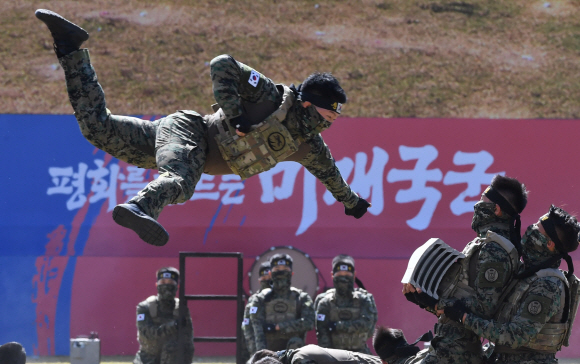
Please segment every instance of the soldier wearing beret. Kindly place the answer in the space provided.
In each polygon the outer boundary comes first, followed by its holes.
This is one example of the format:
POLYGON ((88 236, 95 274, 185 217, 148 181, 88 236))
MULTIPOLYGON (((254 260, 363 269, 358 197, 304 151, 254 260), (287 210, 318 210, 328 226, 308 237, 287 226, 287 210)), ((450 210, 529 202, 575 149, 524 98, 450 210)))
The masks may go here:
POLYGON ((159 269, 156 273, 157 280, 156 285, 158 294, 150 297, 137 305, 137 322, 139 349, 134 360, 134 364, 187 364, 192 362, 194 352, 192 319, 186 306, 186 316, 179 318, 179 300, 176 296, 179 279, 179 271, 171 266, 159 269), (181 355, 183 362, 178 363, 178 359, 181 355), (182 336, 178 338, 178 329, 182 336))

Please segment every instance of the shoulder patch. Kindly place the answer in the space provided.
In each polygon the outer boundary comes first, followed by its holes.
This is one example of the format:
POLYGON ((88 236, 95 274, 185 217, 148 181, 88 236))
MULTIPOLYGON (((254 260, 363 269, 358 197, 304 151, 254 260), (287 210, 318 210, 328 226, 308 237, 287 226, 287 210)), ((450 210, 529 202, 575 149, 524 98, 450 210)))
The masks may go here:
POLYGON ((249 314, 253 314, 257 313, 258 309, 258 307, 254 306, 252 307, 251 307, 249 312, 251 313, 249 314))
POLYGON ((242 324, 242 326, 246 326, 249 325, 250 320, 248 319, 250 318, 244 318, 242 324))
POLYGON ((248 81, 253 87, 257 87, 258 84, 260 79, 260 74, 254 70, 252 70, 248 81))
POLYGON ((325 319, 325 315, 323 314, 318 314, 317 316, 317 320, 320 321, 324 321, 325 319))
POLYGON ((522 307, 521 316, 527 319, 544 324, 548 320, 547 316, 550 310, 550 307, 552 303, 552 300, 546 297, 535 295, 531 295, 525 299, 522 307))
POLYGON ((137 317, 137 321, 143 321, 145 319, 145 315, 143 314, 138 314, 137 317))
POLYGON ((504 263, 496 262, 485 262, 480 265, 478 275, 479 275, 478 286, 482 288, 503 287, 507 276, 507 272, 505 270, 504 263))

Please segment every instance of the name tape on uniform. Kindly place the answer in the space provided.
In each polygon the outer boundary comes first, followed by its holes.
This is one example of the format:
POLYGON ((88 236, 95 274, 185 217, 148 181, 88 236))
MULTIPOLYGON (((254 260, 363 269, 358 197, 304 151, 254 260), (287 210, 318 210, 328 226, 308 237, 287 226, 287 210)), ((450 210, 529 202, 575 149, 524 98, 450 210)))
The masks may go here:
POLYGON ((258 84, 260 79, 260 74, 253 70, 252 69, 250 77, 248 81, 253 87, 257 87, 258 84))
POLYGON ((145 315, 143 314, 138 314, 137 317, 137 321, 143 321, 145 319, 145 315))
POLYGON ((254 307, 256 306, 252 307, 251 307, 249 312, 251 313, 249 314, 253 314, 257 313, 258 309, 258 307, 254 307))
POLYGON ((325 319, 325 315, 323 314, 318 314, 317 316, 317 320, 320 321, 324 321, 325 319))

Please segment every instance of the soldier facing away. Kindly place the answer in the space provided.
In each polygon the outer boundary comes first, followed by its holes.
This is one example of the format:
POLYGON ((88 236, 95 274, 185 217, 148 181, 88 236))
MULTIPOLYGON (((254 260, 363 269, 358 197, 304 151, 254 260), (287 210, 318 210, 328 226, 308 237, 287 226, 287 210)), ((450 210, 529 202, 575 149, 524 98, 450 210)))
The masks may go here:
POLYGON ((258 293, 252 301, 253 305, 250 309, 250 323, 253 330, 256 350, 268 349, 276 351, 304 346, 306 333, 314 328, 314 312, 312 298, 305 292, 291 286, 292 270, 293 259, 287 254, 275 254, 270 259, 272 282, 272 288, 265 289, 258 293))
POLYGON ((150 183, 126 204, 117 205, 113 211, 113 218, 117 224, 132 229, 146 242, 153 245, 165 245, 170 236, 157 219, 163 208, 169 204, 184 203, 190 199, 203 172, 212 175, 235 174, 246 178, 271 168, 281 161, 295 161, 301 164, 321 182, 345 208, 345 214, 359 218, 365 214, 370 204, 355 193, 343 179, 328 148, 319 134, 332 124, 339 115, 346 96, 337 79, 328 73, 313 73, 298 88, 275 84, 272 80, 228 55, 221 55, 211 60, 210 69, 215 99, 219 108, 215 114, 203 116, 192 110, 182 110, 153 122, 133 117, 114 115, 107 109, 104 93, 98 81, 87 50, 79 47, 90 37, 85 30, 49 10, 39 9, 35 15, 48 26, 54 40, 54 46, 59 62, 65 73, 68 94, 83 136, 98 148, 121 160, 139 167, 159 170, 159 177, 150 183))
POLYGON ((450 318, 447 311, 456 299, 461 299, 470 310, 482 317, 491 318, 498 307, 498 300, 506 288, 507 284, 519 270, 520 232, 519 215, 527 203, 527 192, 525 186, 515 178, 496 175, 489 186, 483 193, 479 202, 475 203, 472 227, 478 236, 462 250, 466 257, 453 264, 445 274, 438 289, 439 299, 435 299, 424 292, 418 292, 409 284, 405 285, 403 291, 409 300, 434 313, 441 314, 435 327, 435 336, 422 363, 482 363, 484 359, 479 335, 450 318))
POLYGON ((179 271, 171 266, 159 269, 156 273, 157 280, 156 284, 158 295, 149 297, 137 305, 137 322, 139 349, 134 360, 134 364, 188 364, 192 362, 194 352, 192 320, 186 305, 184 318, 179 319, 179 300, 176 296, 179 278, 179 271), (180 355, 183 361, 179 363, 180 355))
POLYGON ((337 255, 332 262, 332 273, 334 289, 328 291, 320 300, 316 306, 316 329, 318 344, 322 347, 355 351, 371 354, 366 342, 372 335, 373 330, 378 318, 376 305, 371 294, 365 290, 354 290, 355 272, 355 263, 353 257, 346 255, 337 255))
POLYGON ((452 306, 453 318, 470 330, 495 344, 494 353, 497 357, 496 363, 509 364, 521 363, 532 364, 540 364, 557 363, 556 354, 563 345, 567 346, 572 325, 577 311, 580 293, 578 278, 573 274, 574 268, 569 253, 578 249, 580 237, 580 226, 576 218, 560 208, 551 206, 549 212, 540 218, 538 222, 528 227, 522 239, 524 267, 510 286, 510 294, 501 303, 500 309, 493 320, 483 318, 469 311, 459 300, 452 306), (559 270, 562 258, 567 260, 569 272, 563 272, 559 270))

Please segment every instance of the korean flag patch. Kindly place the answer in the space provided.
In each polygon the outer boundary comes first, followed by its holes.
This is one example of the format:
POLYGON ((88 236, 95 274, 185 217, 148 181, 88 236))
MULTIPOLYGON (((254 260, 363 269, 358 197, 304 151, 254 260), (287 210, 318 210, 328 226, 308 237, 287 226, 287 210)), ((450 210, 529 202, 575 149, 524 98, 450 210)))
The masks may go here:
POLYGON ((143 314, 138 314, 137 317, 137 321, 143 321, 145 319, 145 315, 143 314))
POLYGON ((341 103, 338 103, 336 110, 336 112, 340 114, 341 113, 342 105, 341 103))
POLYGON ((347 271, 349 270, 347 265, 340 265, 340 270, 343 271, 347 271))
POLYGON ((162 273, 162 277, 165 278, 172 278, 171 273, 167 272, 163 272, 165 273, 162 273))
POLYGON ((249 314, 253 314, 257 313, 258 309, 258 307, 254 307, 256 306, 252 307, 251 307, 249 312, 251 313, 249 314))
POLYGON ((320 321, 324 321, 325 319, 325 315, 323 314, 318 314, 317 316, 317 320, 320 321))
POLYGON ((245 318, 242 323, 242 326, 250 325, 249 324, 250 321, 249 318, 245 318))
POLYGON ((257 72, 253 70, 252 69, 250 77, 248 81, 253 87, 257 87, 258 84, 260 79, 260 74, 257 72))

